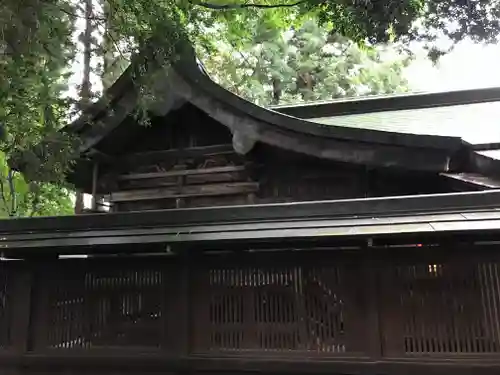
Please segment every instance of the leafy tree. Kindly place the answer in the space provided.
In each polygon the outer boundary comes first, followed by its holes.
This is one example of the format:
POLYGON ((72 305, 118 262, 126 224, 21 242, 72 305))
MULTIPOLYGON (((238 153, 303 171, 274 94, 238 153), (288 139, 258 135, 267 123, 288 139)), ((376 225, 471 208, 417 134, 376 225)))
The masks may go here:
POLYGON ((259 10, 299 8, 301 12, 312 12, 318 15, 321 22, 331 24, 334 32, 356 41, 368 41, 372 43, 386 42, 394 39, 435 41, 437 34, 441 33, 450 38, 453 42, 457 42, 467 37, 477 42, 494 42, 498 41, 500 29, 500 0, 494 0, 350 0, 265 0, 252 2, 235 0, 229 1, 224 0, 198 1, 193 0, 189 3, 215 11, 231 11, 238 12, 244 10, 254 11, 259 10))
MULTIPOLYGON (((5 0, 0 5, 0 120, 3 136, 0 142, 0 153, 5 156, 0 157, 0 184, 2 188, 0 203, 0 211, 8 216, 35 215, 38 209, 44 211, 46 194, 54 186, 33 180, 26 181, 16 172, 13 164, 6 162, 22 151, 29 150, 44 137, 56 133, 61 123, 65 122, 71 102, 61 94, 66 90, 67 69, 74 53, 71 38, 73 31, 73 20, 67 13, 71 9, 67 5, 33 0, 5 0)), ((61 175, 66 167, 62 167, 61 160, 66 166, 68 158, 64 157, 61 152, 67 143, 62 137, 52 150, 40 150, 36 156, 32 151, 28 155, 36 162, 31 169, 33 177, 38 174, 35 166, 51 159, 47 164, 47 172, 42 181, 62 181, 61 175)), ((53 208, 64 201, 64 194, 61 189, 60 199, 53 203, 53 208)))
POLYGON ((325 100, 362 95, 401 92, 406 91, 407 83, 402 74, 402 70, 410 58, 397 55, 394 49, 388 47, 364 48, 342 36, 330 33, 313 19, 306 22, 300 28, 283 33, 278 30, 268 28, 259 21, 255 28, 254 44, 243 50, 236 51, 228 46, 221 48, 223 52, 210 56, 205 56, 207 69, 219 83, 237 94, 261 105, 295 103, 304 101, 325 100))
POLYGON ((50 183, 46 183, 35 181, 29 182, 19 173, 13 171, 9 167, 6 160, 5 153, 0 152, 0 218, 23 216, 51 216, 69 214, 73 213, 73 204, 70 190, 59 185, 50 183))

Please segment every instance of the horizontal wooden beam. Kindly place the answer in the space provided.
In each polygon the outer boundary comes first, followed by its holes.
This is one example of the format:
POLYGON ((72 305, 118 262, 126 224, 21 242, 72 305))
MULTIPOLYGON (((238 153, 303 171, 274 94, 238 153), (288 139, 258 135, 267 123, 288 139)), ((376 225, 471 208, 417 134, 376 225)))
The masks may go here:
POLYGON ((228 183, 216 184, 185 186, 177 188, 167 188, 145 189, 126 191, 115 192, 110 194, 110 202, 125 202, 145 200, 150 200, 165 199, 210 196, 242 194, 246 194, 258 191, 259 186, 259 182, 237 182, 235 183, 228 183))
POLYGON ((164 178, 171 177, 177 177, 195 175, 211 174, 233 172, 240 172, 245 170, 245 166, 225 166, 223 167, 219 167, 200 169, 182 170, 163 172, 144 173, 132 174, 127 174, 119 176, 118 180, 124 181, 144 179, 164 178))
POLYGON ((155 151, 136 153, 125 156, 120 162, 123 163, 136 166, 175 158, 185 158, 217 155, 230 154, 235 154, 232 144, 223 144, 219 145, 215 145, 199 147, 195 147, 182 149, 176 149, 155 151))
MULTIPOLYGON (((184 180, 182 186, 189 185, 210 184, 219 183, 242 182, 248 181, 246 172, 229 172, 227 173, 204 174, 196 175, 191 175, 182 177, 184 180)), ((107 195, 111 191, 133 190, 144 189, 150 189, 164 187, 179 187, 179 177, 170 177, 168 178, 160 178, 144 179, 124 181, 120 181, 119 188, 109 189, 106 192, 107 195)))
POLYGON ((286 358, 274 358, 268 355, 257 358, 250 356, 237 357, 209 356, 173 356, 169 353, 123 350, 118 352, 106 353, 91 351, 84 353, 59 353, 55 351, 50 353, 33 353, 21 355, 4 354, 0 356, 1 368, 20 367, 30 372, 34 370, 48 371, 52 374, 62 374, 68 371, 83 371, 93 373, 99 373, 103 371, 125 371, 129 374, 141 374, 145 372, 198 373, 214 373, 225 372, 242 375, 250 373, 271 374, 358 374, 374 375, 378 374, 397 375, 405 374, 410 375, 432 374, 437 375, 463 375, 467 374, 488 375, 498 374, 500 370, 500 362, 498 357, 467 359, 454 356, 445 356, 441 359, 415 358, 407 358, 375 359, 367 357, 343 357, 311 358, 311 354, 286 358))

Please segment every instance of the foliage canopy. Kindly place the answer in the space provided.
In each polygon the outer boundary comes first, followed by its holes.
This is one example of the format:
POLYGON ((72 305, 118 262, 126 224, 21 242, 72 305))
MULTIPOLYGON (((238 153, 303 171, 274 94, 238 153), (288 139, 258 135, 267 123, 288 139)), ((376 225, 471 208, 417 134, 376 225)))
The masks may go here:
POLYGON ((235 51, 229 46, 210 56, 201 56, 207 69, 214 79, 234 93, 260 105, 269 105, 288 104, 319 100, 328 100, 356 96, 403 92, 408 89, 406 81, 403 76, 402 71, 410 59, 393 48, 382 46, 371 48, 363 48, 352 41, 340 35, 330 33, 327 28, 319 26, 314 18, 305 22, 302 26, 283 34, 260 24, 260 20, 256 19, 254 42, 246 48, 235 51))

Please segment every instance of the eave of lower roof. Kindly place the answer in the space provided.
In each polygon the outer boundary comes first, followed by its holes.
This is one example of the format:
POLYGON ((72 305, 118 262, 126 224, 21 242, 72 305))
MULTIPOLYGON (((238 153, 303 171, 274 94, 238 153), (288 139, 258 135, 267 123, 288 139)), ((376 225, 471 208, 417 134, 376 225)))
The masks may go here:
MULTIPOLYGON (((35 249, 66 254, 73 254, 81 252, 78 248, 84 248, 83 253, 98 253, 104 251, 98 247, 144 244, 194 245, 199 244, 212 245, 216 243, 250 243, 254 242, 292 240, 374 238, 389 236, 436 234, 448 235, 452 234, 482 232, 500 232, 500 210, 490 210, 488 211, 468 211, 460 213, 444 213, 364 218, 348 218, 332 220, 313 220, 263 222, 259 221, 242 224, 210 224, 194 226, 170 226, 134 229, 83 230, 70 232, 30 233, 15 235, 4 235, 0 241, 0 247, 5 254, 15 254, 17 249, 35 249)), ((116 251, 130 253, 130 248, 116 251)), ((134 252, 141 252, 140 248, 134 252)))
POLYGON ((0 247, 4 254, 14 255, 19 252, 54 253, 99 253, 105 247, 117 247, 133 244, 191 244, 244 243, 268 241, 326 239, 336 240, 350 238, 357 239, 392 236, 467 233, 500 232, 500 190, 481 192, 400 197, 362 199, 301 203, 170 210, 108 214, 96 214, 68 217, 17 219, 0 221, 0 247))

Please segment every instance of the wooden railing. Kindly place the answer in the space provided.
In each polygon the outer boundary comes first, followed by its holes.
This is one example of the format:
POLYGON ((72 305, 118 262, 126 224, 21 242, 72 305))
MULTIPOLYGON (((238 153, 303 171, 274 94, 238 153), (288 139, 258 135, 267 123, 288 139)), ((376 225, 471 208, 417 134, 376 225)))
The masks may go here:
POLYGON ((420 374, 429 370, 433 373, 498 373, 500 369, 500 260, 493 248, 471 248, 464 250, 416 247, 412 249, 340 251, 288 251, 268 253, 226 254, 205 254, 165 257, 97 258, 65 260, 39 260, 2 262, 0 277, 0 368, 3 374, 49 373, 54 374, 142 374, 152 370, 159 373, 198 372, 327 373, 420 374))

